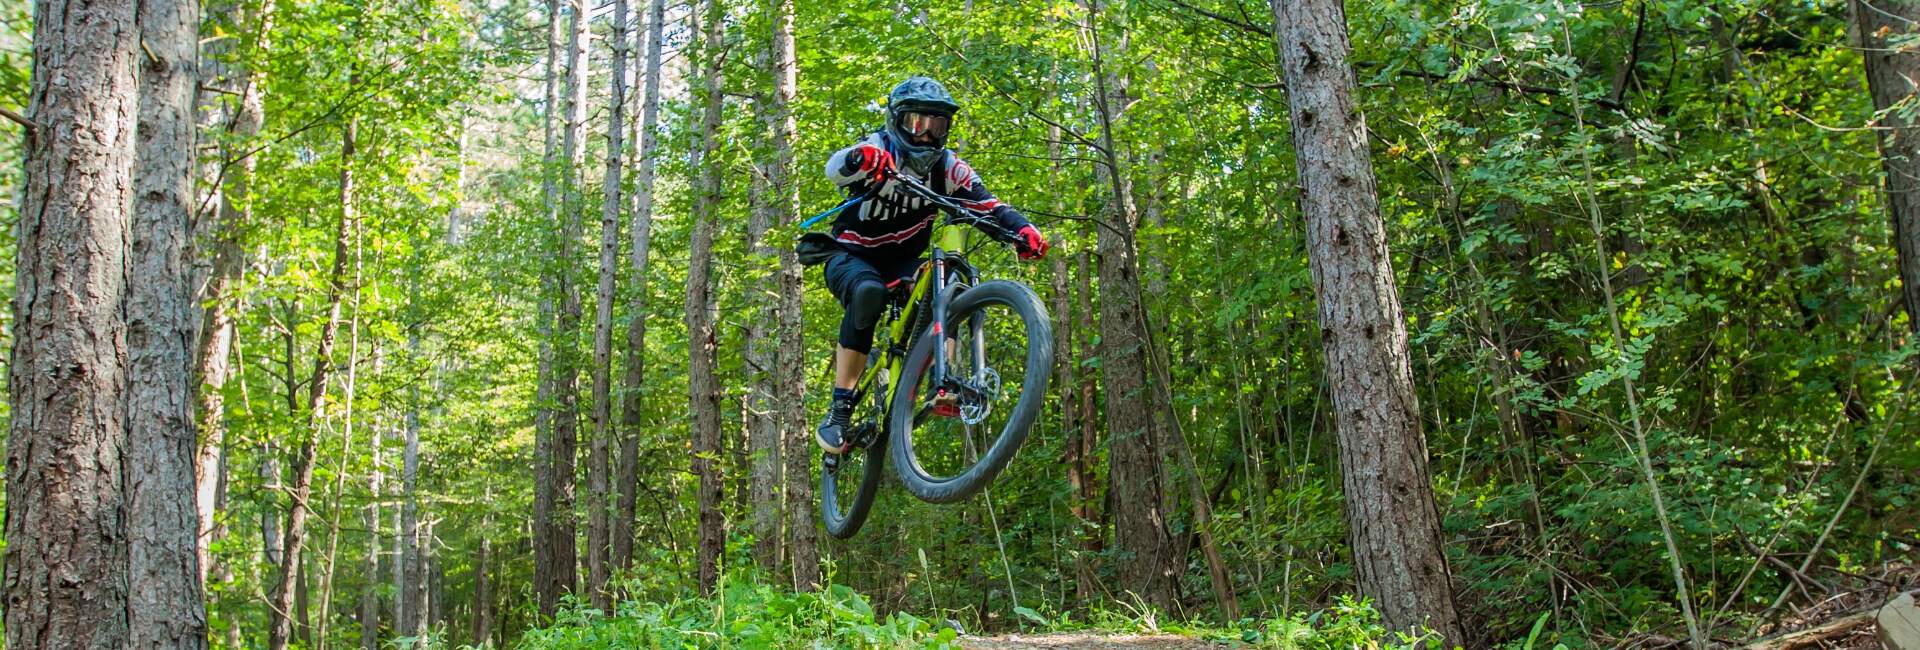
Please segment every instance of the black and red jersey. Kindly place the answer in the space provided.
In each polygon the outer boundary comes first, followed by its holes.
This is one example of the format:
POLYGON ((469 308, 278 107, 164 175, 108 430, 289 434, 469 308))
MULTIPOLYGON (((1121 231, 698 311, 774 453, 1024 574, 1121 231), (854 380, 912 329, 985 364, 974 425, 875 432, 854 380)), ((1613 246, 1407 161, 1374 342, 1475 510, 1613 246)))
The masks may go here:
MULTIPOLYGON (((876 192, 854 202, 837 215, 831 229, 833 238, 848 251, 864 256, 892 260, 921 256, 928 248, 933 222, 939 211, 936 206, 889 180, 876 192)), ((954 199, 963 206, 991 213, 1010 234, 1030 224, 1024 216, 992 195, 969 164, 948 150, 925 178, 902 166, 898 171, 923 181, 935 192, 954 199)), ((880 131, 872 133, 853 145, 836 152, 825 165, 828 178, 854 196, 862 196, 872 189, 866 172, 855 170, 852 175, 843 175, 845 158, 853 148, 868 144, 892 151, 888 134, 880 131)))

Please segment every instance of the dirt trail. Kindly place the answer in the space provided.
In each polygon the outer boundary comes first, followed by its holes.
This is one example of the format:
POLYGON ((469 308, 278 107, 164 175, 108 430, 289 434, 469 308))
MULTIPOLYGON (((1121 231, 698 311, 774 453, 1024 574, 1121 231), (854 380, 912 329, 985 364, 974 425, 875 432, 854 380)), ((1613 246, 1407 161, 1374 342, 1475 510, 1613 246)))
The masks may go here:
POLYGON ((1111 635, 1088 633, 1059 633, 1028 635, 1017 634, 988 637, 961 638, 961 646, 969 650, 1212 650, 1231 647, 1225 644, 1169 635, 1111 635))

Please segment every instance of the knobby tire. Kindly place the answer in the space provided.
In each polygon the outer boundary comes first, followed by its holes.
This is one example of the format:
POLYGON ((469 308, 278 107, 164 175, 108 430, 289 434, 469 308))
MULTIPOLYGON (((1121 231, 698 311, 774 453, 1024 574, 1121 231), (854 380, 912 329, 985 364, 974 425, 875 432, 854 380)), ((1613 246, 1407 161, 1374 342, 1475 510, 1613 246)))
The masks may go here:
MULTIPOLYGON (((921 465, 912 449, 919 389, 932 365, 932 356, 938 337, 921 335, 913 346, 904 365, 906 376, 897 381, 888 415, 892 451, 890 455, 897 476, 909 492, 923 501, 940 504, 962 501, 984 490, 1009 464, 1023 443, 1043 406, 1053 363, 1053 346, 1050 317, 1036 294, 1023 284, 1003 280, 990 280, 959 294, 948 306, 946 329, 954 332, 973 314, 994 303, 1011 308, 1023 322, 1027 340, 1021 393, 1001 430, 977 461, 954 476, 934 476, 921 465)), ((948 373, 961 371, 955 366, 948 373)))

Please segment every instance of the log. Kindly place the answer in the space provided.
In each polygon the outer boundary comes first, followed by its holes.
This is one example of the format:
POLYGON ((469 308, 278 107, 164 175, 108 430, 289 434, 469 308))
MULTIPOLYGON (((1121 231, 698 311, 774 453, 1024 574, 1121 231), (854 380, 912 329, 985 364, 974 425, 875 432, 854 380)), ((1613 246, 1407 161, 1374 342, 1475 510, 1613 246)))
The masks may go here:
POLYGON ((1878 607, 1869 610, 1848 615, 1814 627, 1757 640, 1745 646, 1745 650, 1788 650, 1809 647, 1820 642, 1833 640, 1853 633, 1872 623, 1878 607))

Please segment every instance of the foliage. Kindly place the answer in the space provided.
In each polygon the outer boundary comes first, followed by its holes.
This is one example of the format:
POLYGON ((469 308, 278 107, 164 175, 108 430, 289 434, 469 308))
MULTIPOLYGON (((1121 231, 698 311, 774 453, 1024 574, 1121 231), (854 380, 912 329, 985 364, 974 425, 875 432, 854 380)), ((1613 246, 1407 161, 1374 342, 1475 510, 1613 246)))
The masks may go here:
POLYGON ((527 633, 518 647, 530 650, 579 650, 625 648, 919 648, 938 649, 957 648, 957 633, 953 628, 923 620, 905 612, 879 616, 866 598, 844 585, 831 585, 816 591, 793 593, 760 582, 735 580, 724 583, 717 596, 657 602, 624 601, 611 616, 575 602, 549 627, 527 633))

